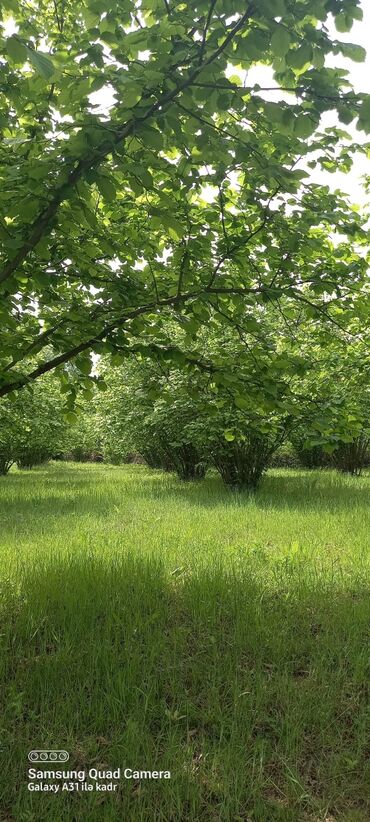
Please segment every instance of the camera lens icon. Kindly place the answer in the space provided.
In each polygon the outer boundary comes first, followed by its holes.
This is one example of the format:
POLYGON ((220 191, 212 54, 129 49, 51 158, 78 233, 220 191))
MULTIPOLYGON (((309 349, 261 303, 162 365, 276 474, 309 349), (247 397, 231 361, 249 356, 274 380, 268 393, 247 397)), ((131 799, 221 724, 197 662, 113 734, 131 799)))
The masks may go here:
POLYGON ((28 758, 30 762, 67 762, 69 759, 69 753, 64 750, 33 750, 28 753, 28 758))
POLYGON ((32 762, 34 762, 38 761, 38 753, 35 751, 31 751, 28 755, 28 759, 32 762))
POLYGON ((59 751, 58 754, 58 758, 60 762, 64 762, 68 761, 69 757, 69 753, 66 751, 59 751))

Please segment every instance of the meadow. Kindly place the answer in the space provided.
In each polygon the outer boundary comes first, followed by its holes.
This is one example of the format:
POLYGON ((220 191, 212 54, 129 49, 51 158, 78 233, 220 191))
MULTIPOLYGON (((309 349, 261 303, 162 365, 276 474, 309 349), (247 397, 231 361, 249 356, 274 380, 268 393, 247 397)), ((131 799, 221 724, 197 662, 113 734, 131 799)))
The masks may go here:
POLYGON ((0 758, 0 819, 12 822, 123 820, 169 822, 364 822, 370 818, 367 754, 369 719, 366 696, 368 654, 366 640, 370 611, 368 557, 370 526, 370 475, 352 479, 333 471, 270 470, 256 495, 226 490, 215 475, 202 482, 183 483, 172 475, 138 466, 53 463, 30 471, 13 469, 7 477, 0 477, 0 651, 0 758), (172 771, 170 780, 122 780, 115 793, 30 793, 27 788, 28 751, 37 748, 64 748, 70 753, 69 768, 128 768, 172 771))

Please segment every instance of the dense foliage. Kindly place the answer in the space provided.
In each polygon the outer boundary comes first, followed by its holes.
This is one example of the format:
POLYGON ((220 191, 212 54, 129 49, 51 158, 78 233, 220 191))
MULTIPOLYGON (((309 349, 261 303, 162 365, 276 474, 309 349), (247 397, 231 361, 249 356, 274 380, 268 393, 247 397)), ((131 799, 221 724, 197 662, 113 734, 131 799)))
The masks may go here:
MULTIPOLYGON (((166 363, 160 351, 157 361, 139 355, 134 362, 129 358, 116 370, 101 362, 100 369, 108 387, 100 402, 100 414, 103 449, 107 456, 117 462, 124 460, 129 452, 138 450, 150 466, 176 471, 183 480, 203 477, 207 466, 216 466, 227 485, 256 487, 274 452, 287 435, 294 415, 298 412, 297 401, 290 387, 289 359, 284 359, 286 373, 282 373, 282 356, 272 342, 268 366, 264 349, 254 346, 252 355, 242 340, 236 343, 227 326, 220 336, 210 329, 191 347, 192 367, 185 365, 185 356, 175 368, 169 357, 166 363), (259 375, 267 366, 271 372, 265 395, 259 389, 259 375), (212 365, 206 365, 211 358, 212 365)), ((182 340, 177 337, 177 352, 181 351, 182 340)), ((268 340, 268 325, 264 319, 265 335, 268 340)))
POLYGON ((15 461, 20 468, 29 468, 46 461, 55 456, 62 454, 66 447, 69 431, 67 423, 63 415, 62 401, 59 386, 57 381, 49 376, 43 378, 33 386, 32 391, 26 389, 15 397, 12 402, 7 398, 0 402, 0 474, 6 474, 15 461))
MULTIPOLYGON (((141 344, 149 356, 160 346, 175 360, 173 325, 195 334, 203 324, 224 322, 225 313, 237 336, 239 315, 247 319, 252 334, 261 309, 270 304, 278 315, 283 302, 288 336, 293 337, 295 322, 304 315, 309 327, 321 323, 324 345, 334 327, 359 335, 369 314, 364 292, 367 267, 367 236, 363 214, 353 209, 340 194, 310 183, 307 170, 316 164, 328 170, 350 170, 353 151, 368 149, 347 137, 343 126, 355 120, 361 132, 370 132, 370 96, 354 94, 344 70, 329 67, 326 56, 341 54, 356 61, 364 60, 364 50, 339 39, 362 15, 359 0, 262 0, 258 2, 203 0, 176 4, 169 0, 85 0, 77 2, 3 0, 2 9, 0 123, 3 139, 0 150, 1 206, 0 216, 1 350, 1 394, 5 394, 55 367, 68 384, 72 374, 64 366, 71 359, 85 388, 91 374, 90 352, 130 352, 141 344), (257 62, 271 67, 271 92, 249 79, 257 62), (321 116, 336 110, 341 126, 322 130, 321 116), (326 19, 334 14, 338 37, 329 37, 326 19), (30 353, 39 361, 31 366, 30 353)), ((271 379, 267 368, 258 377, 262 392, 271 379)))
POLYGON ((160 350, 156 361, 138 352, 135 361, 127 357, 119 367, 112 368, 107 359, 101 361, 99 369, 107 387, 97 403, 100 436, 104 455, 116 462, 125 461, 131 452, 140 452, 150 466, 174 470, 185 480, 202 476, 207 466, 215 466, 228 486, 255 487, 282 443, 292 442, 301 463, 307 467, 327 467, 333 464, 341 470, 358 473, 368 460, 370 405, 368 363, 362 342, 348 340, 344 348, 338 337, 324 348, 321 344, 321 328, 307 340, 305 321, 295 326, 295 339, 286 338, 284 325, 275 323, 274 313, 265 308, 256 325, 264 339, 264 345, 250 344, 250 336, 243 326, 248 319, 241 316, 238 324, 241 334, 237 344, 228 324, 216 331, 212 325, 193 340, 187 354, 192 360, 192 365, 187 364, 181 336, 177 335, 175 347, 180 361, 175 368, 170 355, 165 360, 160 350), (266 372, 264 391, 260 390, 260 375, 266 372))

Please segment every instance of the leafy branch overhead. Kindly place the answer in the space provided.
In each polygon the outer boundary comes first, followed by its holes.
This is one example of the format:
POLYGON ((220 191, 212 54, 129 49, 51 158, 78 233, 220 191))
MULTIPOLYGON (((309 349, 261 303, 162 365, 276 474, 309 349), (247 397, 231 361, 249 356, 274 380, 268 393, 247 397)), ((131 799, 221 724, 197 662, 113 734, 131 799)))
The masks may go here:
POLYGON ((368 317, 366 216, 351 206, 342 195, 310 182, 308 169, 318 166, 328 171, 350 171, 354 151, 369 152, 362 135, 370 132, 370 96, 352 92, 345 70, 332 68, 327 56, 339 54, 359 62, 366 56, 359 46, 339 40, 362 15, 359 0, 261 0, 247 4, 241 0, 199 0, 181 3, 161 0, 18 1, 2 2, 0 114, 0 171, 2 195, 0 207, 0 395, 6 395, 54 368, 68 380, 68 362, 72 360, 83 380, 91 378, 91 352, 129 355, 140 342, 154 352, 163 344, 170 350, 170 328, 183 329, 185 354, 203 324, 222 325, 226 317, 236 336, 247 317, 251 328, 268 309, 284 315, 287 338, 291 339, 295 322, 349 339, 362 333, 368 317), (267 90, 249 80, 250 71, 257 62, 271 67, 271 87, 267 90), (339 127, 323 129, 322 116, 329 111, 338 113, 339 127), (346 134, 345 127, 353 122, 362 133, 359 145, 346 134), (328 15, 333 14, 338 36, 328 36, 328 15))

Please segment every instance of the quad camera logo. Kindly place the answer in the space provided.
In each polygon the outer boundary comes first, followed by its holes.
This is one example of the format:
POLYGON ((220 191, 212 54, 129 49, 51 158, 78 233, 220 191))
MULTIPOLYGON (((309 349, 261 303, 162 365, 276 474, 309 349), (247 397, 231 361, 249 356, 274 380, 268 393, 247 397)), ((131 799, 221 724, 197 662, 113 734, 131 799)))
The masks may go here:
POLYGON ((69 753, 64 750, 33 750, 29 752, 28 757, 29 761, 33 763, 38 762, 43 762, 64 763, 69 760, 69 753))

